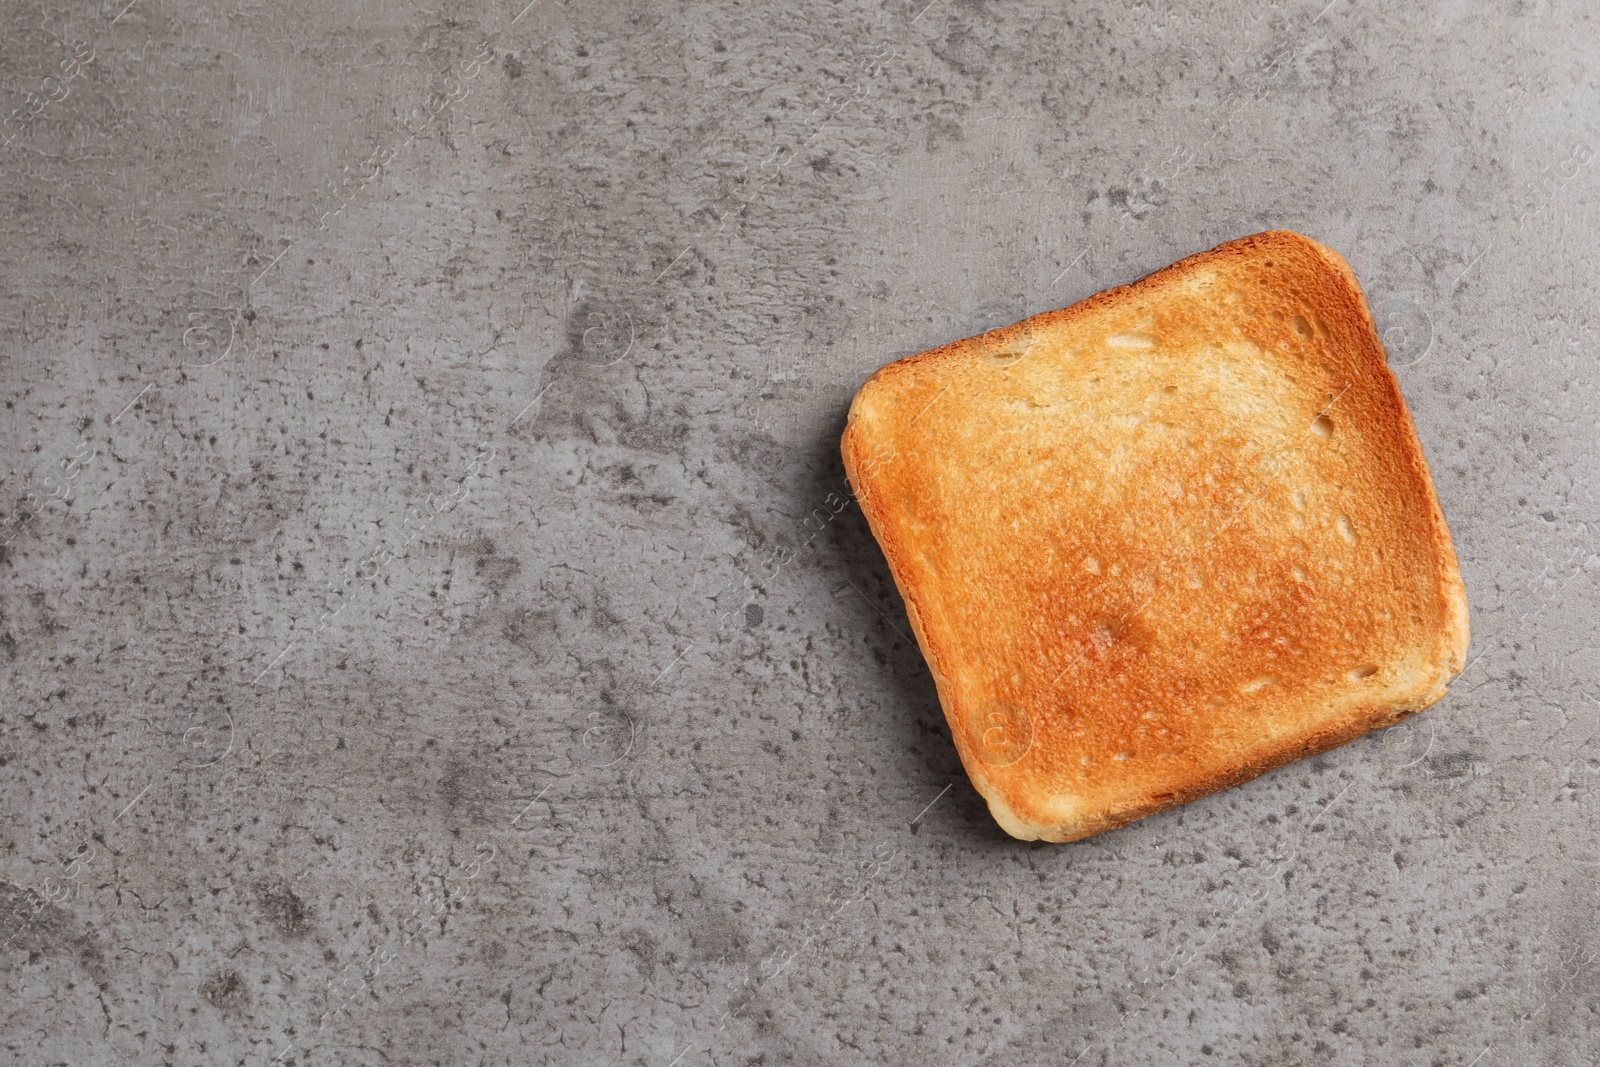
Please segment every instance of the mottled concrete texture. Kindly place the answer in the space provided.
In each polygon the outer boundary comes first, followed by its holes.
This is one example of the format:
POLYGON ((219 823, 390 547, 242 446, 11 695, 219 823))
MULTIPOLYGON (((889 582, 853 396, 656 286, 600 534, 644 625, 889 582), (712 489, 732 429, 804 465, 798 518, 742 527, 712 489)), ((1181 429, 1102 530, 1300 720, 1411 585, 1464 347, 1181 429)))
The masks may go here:
POLYGON ((1600 1053, 1595 618, 1595 287, 1600 183, 1595 10, 1585 3, 1004 3, 970 0, 651 3, 80 0, 0 8, 0 419, 1 914, 0 1061, 31 1065, 1024 1064, 1592 1064, 1600 1053), (1471 664, 1447 700, 1403 726, 1112 834, 1070 846, 1023 845, 1001 835, 966 780, 882 558, 844 488, 837 442, 849 396, 890 359, 1087 296, 1224 240, 1274 226, 1313 234, 1348 256, 1376 304, 1458 545, 1474 613, 1471 664))

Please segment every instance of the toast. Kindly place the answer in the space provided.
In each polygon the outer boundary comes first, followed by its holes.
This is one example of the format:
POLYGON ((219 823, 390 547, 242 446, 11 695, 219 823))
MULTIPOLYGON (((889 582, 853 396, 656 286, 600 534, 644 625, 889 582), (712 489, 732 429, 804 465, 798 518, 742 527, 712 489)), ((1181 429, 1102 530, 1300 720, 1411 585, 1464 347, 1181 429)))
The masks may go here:
POLYGON ((853 398, 842 443, 845 469, 901 594, 966 770, 1002 829, 1022 840, 1070 841, 1108 830, 1393 724, 1439 699, 1462 666, 1469 635, 1466 597, 1452 543, 1413 424, 1354 273, 1340 255, 1292 231, 1272 231, 1230 242, 1066 308, 906 358, 877 371, 853 398))

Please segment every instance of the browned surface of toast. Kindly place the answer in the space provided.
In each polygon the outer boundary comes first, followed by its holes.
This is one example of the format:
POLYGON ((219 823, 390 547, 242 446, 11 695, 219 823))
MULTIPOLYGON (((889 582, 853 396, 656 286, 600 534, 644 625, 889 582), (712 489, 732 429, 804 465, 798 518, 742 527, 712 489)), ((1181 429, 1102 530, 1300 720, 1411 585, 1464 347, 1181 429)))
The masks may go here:
POLYGON ((1413 425, 1354 273, 1338 254, 1295 232, 1272 231, 1228 243, 1069 307, 898 361, 876 372, 853 399, 842 444, 846 470, 899 587, 966 769, 1000 826, 1017 838, 1067 841, 1105 831, 1391 724, 1441 698, 1469 642, 1466 601, 1453 547, 1413 425))

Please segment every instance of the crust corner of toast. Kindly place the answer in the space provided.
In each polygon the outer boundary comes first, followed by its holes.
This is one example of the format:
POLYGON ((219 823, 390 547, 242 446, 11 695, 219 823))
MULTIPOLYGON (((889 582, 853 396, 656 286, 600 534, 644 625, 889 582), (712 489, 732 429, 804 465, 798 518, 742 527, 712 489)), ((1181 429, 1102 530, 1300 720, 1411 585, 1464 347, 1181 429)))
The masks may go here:
POLYGON ((1057 793, 1046 796, 1019 795, 1015 789, 1009 791, 992 781, 985 781, 981 791, 996 823, 1009 835, 1017 840, 1062 843, 1083 839, 1127 821, 1109 819, 1104 812, 1096 811, 1089 799, 1070 793, 1057 793))
POLYGON ((852 437, 852 429, 859 436, 865 410, 879 394, 890 388, 893 382, 903 374, 909 361, 916 357, 908 357, 893 361, 881 367, 871 374, 854 393, 848 406, 846 416, 846 428, 844 438, 848 443, 852 437))
POLYGON ((1023 841, 1047 840, 1051 841, 1066 840, 1056 835, 1062 829, 1055 823, 1040 821, 1037 815, 1020 811, 1010 801, 1003 790, 996 788, 995 783, 986 783, 986 788, 982 791, 993 819, 1010 837, 1023 841))
POLYGON ((999 792, 991 790, 985 794, 985 799, 992 818, 1009 836, 1022 841, 1032 841, 1041 839, 1044 828, 1028 820, 1022 818, 1005 800, 999 792))

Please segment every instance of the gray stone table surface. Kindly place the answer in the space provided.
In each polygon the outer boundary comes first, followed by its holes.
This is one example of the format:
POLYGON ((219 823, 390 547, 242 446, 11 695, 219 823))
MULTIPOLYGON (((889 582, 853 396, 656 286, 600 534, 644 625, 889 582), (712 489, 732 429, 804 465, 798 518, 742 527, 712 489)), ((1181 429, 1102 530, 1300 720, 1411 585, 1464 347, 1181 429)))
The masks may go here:
POLYGON ((1600 205, 1597 11, 1579 1, 1105 4, 924 0, 672 3, 73 0, 0 9, 0 545, 0 920, 0 1062, 24 1064, 630 1064, 1565 1064, 1596 1062, 1597 819, 1595 278, 1600 205), (837 443, 849 397, 891 359, 1068 303, 1225 240, 1276 226, 1307 232, 1346 254, 1369 292, 1453 528, 1473 609, 1470 665, 1447 699, 1406 724, 1111 834, 1065 847, 1007 839, 967 781, 882 556, 847 493, 837 443))

